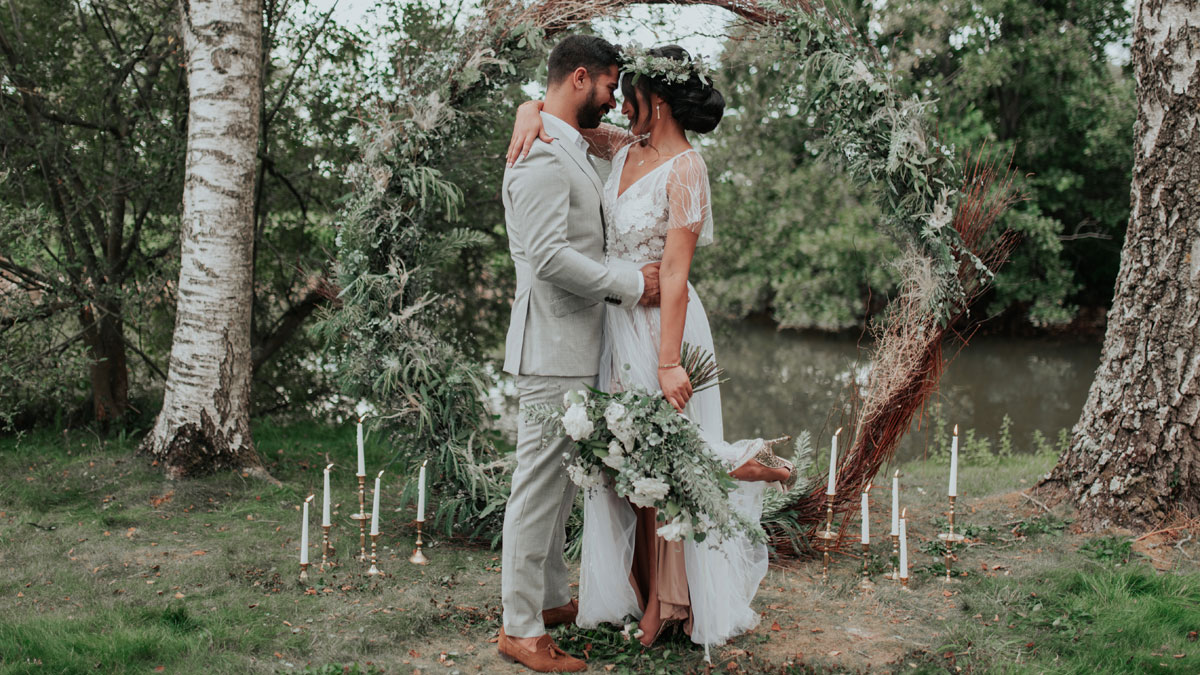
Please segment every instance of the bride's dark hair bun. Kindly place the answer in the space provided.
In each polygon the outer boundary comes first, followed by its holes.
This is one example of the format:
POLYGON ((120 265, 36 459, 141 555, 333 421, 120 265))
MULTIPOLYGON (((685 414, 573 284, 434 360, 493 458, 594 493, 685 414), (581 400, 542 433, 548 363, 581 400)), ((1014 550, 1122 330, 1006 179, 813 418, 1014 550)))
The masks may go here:
POLYGON ((677 97, 664 97, 676 118, 686 130, 701 133, 711 132, 717 127, 723 116, 725 101, 719 90, 709 84, 693 87, 689 83, 680 86, 684 89, 677 97))
MULTIPOLYGON (((683 82, 669 82, 659 77, 639 77, 634 85, 632 75, 626 72, 621 79, 623 97, 632 102, 637 120, 639 104, 633 90, 638 89, 644 94, 655 93, 668 105, 674 117, 685 130, 701 133, 712 132, 722 119, 725 106, 724 96, 712 84, 711 79, 704 80, 696 73, 683 82)), ((669 45, 648 50, 650 56, 665 57, 680 61, 687 61, 691 58, 688 52, 678 45, 669 45)))

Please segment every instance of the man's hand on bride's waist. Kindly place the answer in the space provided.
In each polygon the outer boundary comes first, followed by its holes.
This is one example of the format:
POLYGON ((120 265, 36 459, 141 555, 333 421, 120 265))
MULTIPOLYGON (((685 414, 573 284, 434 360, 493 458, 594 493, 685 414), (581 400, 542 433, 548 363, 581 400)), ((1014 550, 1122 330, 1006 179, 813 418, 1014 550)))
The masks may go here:
POLYGON ((644 266, 640 269, 645 283, 643 293, 639 301, 639 305, 650 307, 657 307, 660 303, 659 273, 660 263, 656 262, 644 266))

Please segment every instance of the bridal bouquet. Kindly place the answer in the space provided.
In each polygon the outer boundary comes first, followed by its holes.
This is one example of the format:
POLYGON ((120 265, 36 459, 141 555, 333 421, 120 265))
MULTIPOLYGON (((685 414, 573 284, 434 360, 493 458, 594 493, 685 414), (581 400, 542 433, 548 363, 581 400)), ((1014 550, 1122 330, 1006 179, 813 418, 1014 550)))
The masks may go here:
MULTIPOLYGON (((572 481, 584 489, 610 484, 618 495, 638 506, 656 508, 660 524, 656 533, 668 540, 690 539, 702 542, 710 532, 730 536, 744 533, 757 543, 766 540, 762 527, 731 507, 729 493, 737 484, 727 473, 728 469, 703 439, 698 425, 675 410, 659 393, 634 390, 611 394, 591 389, 567 392, 562 408, 544 407, 530 411, 536 420, 559 422, 578 447, 578 457, 570 461, 566 469, 572 481)), ((694 393, 714 385, 721 372, 707 356, 685 347, 684 364, 692 380, 694 393)))

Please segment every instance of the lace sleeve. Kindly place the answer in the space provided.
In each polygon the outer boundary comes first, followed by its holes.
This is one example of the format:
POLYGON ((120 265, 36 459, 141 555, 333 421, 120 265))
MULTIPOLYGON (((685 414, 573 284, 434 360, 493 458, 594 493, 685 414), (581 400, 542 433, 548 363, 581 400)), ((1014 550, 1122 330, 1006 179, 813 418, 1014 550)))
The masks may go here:
POLYGON ((668 229, 685 228, 698 235, 697 246, 706 246, 713 242, 713 221, 711 212, 710 191, 706 165, 697 151, 687 151, 674 159, 667 179, 668 229))
POLYGON ((606 160, 611 161, 618 150, 634 141, 636 137, 622 128, 607 123, 603 123, 595 129, 584 129, 580 131, 589 145, 591 154, 606 160))

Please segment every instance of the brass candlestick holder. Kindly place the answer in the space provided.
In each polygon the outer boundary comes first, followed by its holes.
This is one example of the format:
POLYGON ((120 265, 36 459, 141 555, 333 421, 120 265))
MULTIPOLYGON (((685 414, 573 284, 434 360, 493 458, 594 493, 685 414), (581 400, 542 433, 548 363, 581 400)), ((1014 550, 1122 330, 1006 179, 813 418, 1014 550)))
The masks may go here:
POLYGON ((423 546, 422 529, 423 521, 417 521, 417 535, 415 544, 416 548, 414 552, 410 557, 409 562, 414 564, 425 565, 430 562, 423 552, 423 546))
POLYGON ((371 565, 367 573, 370 576, 380 575, 381 573, 377 566, 377 541, 380 535, 377 533, 370 534, 371 542, 371 565))
POLYGON ((863 557, 862 576, 860 584, 860 588, 865 591, 869 591, 873 589, 875 585, 870 579, 868 567, 869 565, 869 555, 870 543, 862 543, 861 545, 863 557))
POLYGON ((953 545, 963 542, 965 539, 964 535, 954 532, 955 518, 955 506, 956 496, 949 496, 949 510, 947 514, 948 520, 948 532, 938 534, 938 538, 943 542, 945 548, 944 559, 944 566, 946 570, 944 581, 954 581, 951 572, 953 557, 953 545))
POLYGON ((908 585, 909 581, 909 576, 903 576, 905 577, 900 577, 901 589, 905 591, 909 591, 911 590, 908 585))
POLYGON ((329 558, 333 556, 336 552, 330 542, 329 536, 331 525, 322 525, 322 558, 319 571, 325 572, 327 568, 331 568, 335 565, 329 562, 329 558))
POLYGON ((303 582, 307 582, 308 578, 308 573, 307 571, 310 563, 306 562, 303 562, 299 564, 301 569, 299 577, 299 581, 303 582))
POLYGON ((833 503, 836 493, 826 493, 826 526, 824 530, 819 531, 815 534, 816 538, 822 540, 821 547, 823 554, 822 582, 828 582, 828 571, 831 559, 830 553, 835 541, 838 537, 838 532, 832 530, 833 512, 833 503))
POLYGON ((892 554, 890 562, 890 572, 884 577, 890 581, 900 581, 898 564, 899 554, 899 535, 894 533, 890 535, 892 543, 892 554))
POLYGON ((367 562, 366 548, 365 544, 366 540, 366 524, 369 517, 365 512, 365 474, 357 474, 359 490, 359 512, 350 516, 351 519, 358 521, 360 532, 360 554, 358 558, 360 562, 367 562))

